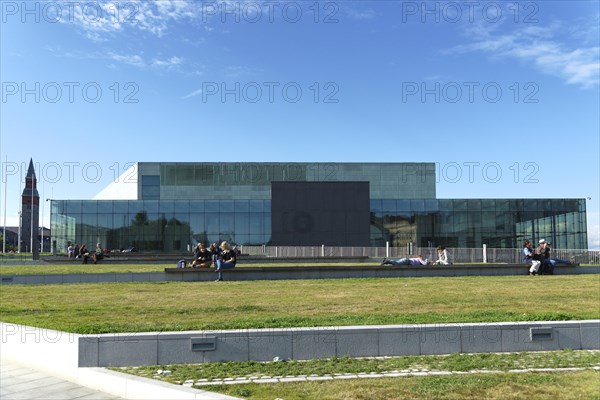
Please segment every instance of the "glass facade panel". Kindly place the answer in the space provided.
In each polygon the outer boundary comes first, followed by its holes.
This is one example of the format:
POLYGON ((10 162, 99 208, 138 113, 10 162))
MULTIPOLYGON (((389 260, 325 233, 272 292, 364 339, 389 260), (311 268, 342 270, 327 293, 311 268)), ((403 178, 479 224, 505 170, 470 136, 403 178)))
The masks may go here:
POLYGON ((190 212, 195 213, 203 213, 205 210, 204 204, 204 200, 190 200, 189 206, 190 208, 190 212))
POLYGON ((371 199, 370 202, 370 208, 372 213, 376 213, 377 214, 382 215, 383 210, 382 205, 382 200, 375 200, 371 199))
POLYGON ((411 211, 416 212, 424 212, 425 210, 425 205, 423 200, 418 200, 414 199, 416 200, 411 200, 411 211))
MULTIPOLYGON (((235 213, 234 216, 234 231, 236 234, 249 234, 251 233, 249 229, 249 214, 247 213, 235 213)), ((258 232, 253 232, 256 233, 258 232)))
POLYGON ((144 211, 144 206, 142 201, 129 201, 128 203, 128 210, 129 214, 134 215, 140 213, 144 211))
POLYGON ((224 213, 233 213, 234 211, 234 202, 231 200, 223 200, 219 202, 219 212, 224 213))
POLYGON ((395 215, 396 213, 396 200, 389 200, 386 199, 382 200, 382 210, 384 215, 395 215))
POLYGON ((220 230, 219 227, 219 214, 217 213, 205 213, 205 218, 206 230, 209 235, 218 235, 220 230))
POLYGON ((113 201, 113 212, 116 213, 128 213, 128 201, 126 200, 116 200, 118 201, 113 201))
POLYGON ((70 215, 72 214, 81 213, 82 208, 81 207, 81 201, 75 200, 71 200, 73 201, 65 201, 66 207, 65 213, 70 215))
POLYGON ((159 205, 159 209, 160 213, 168 214, 172 214, 175 210, 174 202, 170 200, 166 201, 161 201, 159 205))
POLYGON ((156 200, 160 199, 160 186, 142 186, 142 198, 148 200, 152 199, 156 200))
POLYGON ((210 213, 218 213, 219 211, 219 202, 217 201, 212 200, 208 200, 206 201, 205 202, 205 212, 210 213))
POLYGON ((263 212, 263 200, 249 200, 248 205, 248 210, 249 212, 258 213, 263 212))
POLYGON ((143 205, 143 210, 147 212, 148 213, 158 213, 159 211, 159 201, 155 200, 144 200, 143 205))
POLYGON ((113 202, 109 201, 98 201, 97 204, 97 212, 100 213, 112 213, 113 211, 113 202))
POLYGON ((262 213, 248 213, 248 232, 251 234, 263 235, 265 233, 264 228, 264 217, 262 213))

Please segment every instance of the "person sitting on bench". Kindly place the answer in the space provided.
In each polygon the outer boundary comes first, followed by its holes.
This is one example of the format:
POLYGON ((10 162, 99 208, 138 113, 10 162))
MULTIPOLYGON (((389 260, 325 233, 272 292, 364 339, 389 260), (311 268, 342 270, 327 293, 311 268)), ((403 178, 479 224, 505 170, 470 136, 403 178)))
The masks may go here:
POLYGON ((194 260, 192 263, 192 267, 205 268, 209 268, 212 264, 212 254, 206 247, 204 243, 199 243, 196 250, 194 254, 194 260))
POLYGON ((218 277, 216 281, 222 281, 222 269, 231 269, 235 268, 236 264, 236 256, 235 252, 230 249, 228 242, 223 241, 220 246, 222 251, 221 256, 216 262, 216 272, 218 273, 218 277))
POLYGON ((104 259, 104 252, 100 243, 97 243, 95 253, 92 253, 93 264, 96 264, 97 262, 98 261, 104 259))

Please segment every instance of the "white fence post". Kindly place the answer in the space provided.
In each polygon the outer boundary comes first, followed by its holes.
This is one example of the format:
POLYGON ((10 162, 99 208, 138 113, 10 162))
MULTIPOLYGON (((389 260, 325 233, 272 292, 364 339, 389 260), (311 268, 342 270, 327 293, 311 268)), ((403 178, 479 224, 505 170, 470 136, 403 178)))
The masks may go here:
POLYGON ((325 257, 325 246, 324 243, 321 247, 321 257, 325 257))
POLYGON ((390 257, 389 252, 389 241, 386 241, 386 256, 384 257, 388 258, 390 257))
POLYGON ((482 247, 483 255, 483 263, 487 263, 487 245, 485 244, 483 244, 483 249, 482 247))

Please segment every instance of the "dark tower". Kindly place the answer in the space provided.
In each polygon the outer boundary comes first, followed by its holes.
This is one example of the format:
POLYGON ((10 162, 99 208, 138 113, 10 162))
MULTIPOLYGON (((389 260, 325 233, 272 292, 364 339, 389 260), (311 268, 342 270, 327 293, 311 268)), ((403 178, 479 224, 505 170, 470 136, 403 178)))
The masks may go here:
POLYGON ((21 252, 28 252, 33 250, 33 259, 39 259, 39 248, 40 244, 38 235, 39 231, 39 195, 37 189, 37 183, 32 158, 30 161, 26 177, 25 188, 22 193, 21 233, 21 242, 20 246, 21 252))

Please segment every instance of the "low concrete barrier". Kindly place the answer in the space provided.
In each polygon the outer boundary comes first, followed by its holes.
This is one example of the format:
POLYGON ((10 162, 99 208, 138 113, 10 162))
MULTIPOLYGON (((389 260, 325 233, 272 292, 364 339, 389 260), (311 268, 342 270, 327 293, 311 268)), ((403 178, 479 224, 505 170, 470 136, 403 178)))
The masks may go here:
POLYGON ((347 356, 362 357, 464 353, 543 351, 563 349, 600 349, 600 320, 566 321, 448 324, 364 326, 200 331, 134 333, 79 335, 12 324, 2 323, 2 357, 25 357, 39 363, 47 363, 70 374, 77 373, 76 367, 134 366, 232 361, 267 361, 275 358, 301 360, 347 356))
MULTIPOLYGON (((383 278, 457 276, 495 276, 528 275, 528 267, 521 264, 455 264, 448 266, 324 266, 290 267, 251 267, 243 266, 230 270, 223 270, 224 279, 231 281, 254 280, 332 279, 357 278, 383 278)), ((207 269, 193 268, 165 268, 165 272, 131 273, 107 273, 61 274, 9 275, 0 275, 0 285, 13 284, 58 284, 81 283, 117 282, 158 282, 173 281, 177 282, 210 281, 216 279, 214 268, 207 269)), ((555 275, 590 274, 600 274, 600 266, 562 266, 555 268, 555 275)), ((541 277, 532 277, 532 279, 541 279, 541 277)))

